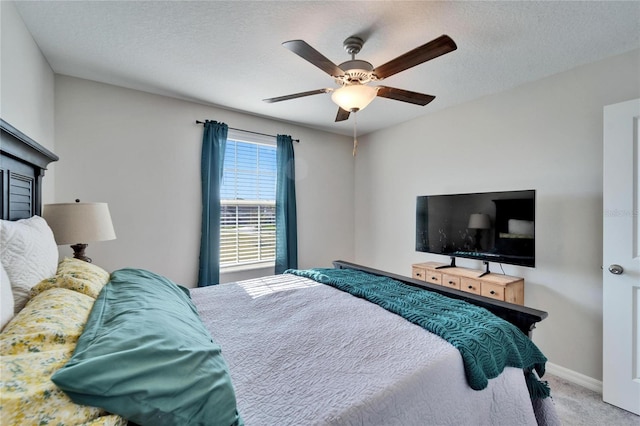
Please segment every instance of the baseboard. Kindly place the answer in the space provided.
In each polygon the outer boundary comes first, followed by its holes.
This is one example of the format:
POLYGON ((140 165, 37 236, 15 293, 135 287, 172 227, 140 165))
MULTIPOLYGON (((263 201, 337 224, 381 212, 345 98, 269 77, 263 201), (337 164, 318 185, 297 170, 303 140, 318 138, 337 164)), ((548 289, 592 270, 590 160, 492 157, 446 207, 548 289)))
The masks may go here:
POLYGON ((546 366, 546 371, 551 374, 568 381, 598 393, 602 394, 603 386, 602 381, 597 380, 590 377, 547 361, 546 366))

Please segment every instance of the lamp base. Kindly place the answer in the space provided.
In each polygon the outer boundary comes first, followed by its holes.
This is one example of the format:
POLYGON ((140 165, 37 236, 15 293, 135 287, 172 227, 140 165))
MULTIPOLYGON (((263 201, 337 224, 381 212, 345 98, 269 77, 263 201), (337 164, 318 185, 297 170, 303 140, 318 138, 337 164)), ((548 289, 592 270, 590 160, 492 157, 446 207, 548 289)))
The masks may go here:
POLYGON ((85 255, 85 250, 88 245, 89 244, 77 244, 69 246, 74 250, 74 258, 84 261, 88 263, 92 263, 92 259, 86 256, 85 255))

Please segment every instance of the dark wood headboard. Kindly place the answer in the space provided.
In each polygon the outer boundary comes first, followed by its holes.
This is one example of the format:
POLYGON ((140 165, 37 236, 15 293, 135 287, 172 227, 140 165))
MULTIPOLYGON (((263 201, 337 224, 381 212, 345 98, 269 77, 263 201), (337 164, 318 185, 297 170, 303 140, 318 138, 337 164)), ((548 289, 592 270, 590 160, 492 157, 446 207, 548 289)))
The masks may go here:
POLYGON ((41 214, 42 202, 42 179, 48 164, 59 159, 59 157, 24 134, 5 121, 0 118, 0 182, 2 186, 2 196, 0 200, 1 218, 7 220, 17 220, 41 214))

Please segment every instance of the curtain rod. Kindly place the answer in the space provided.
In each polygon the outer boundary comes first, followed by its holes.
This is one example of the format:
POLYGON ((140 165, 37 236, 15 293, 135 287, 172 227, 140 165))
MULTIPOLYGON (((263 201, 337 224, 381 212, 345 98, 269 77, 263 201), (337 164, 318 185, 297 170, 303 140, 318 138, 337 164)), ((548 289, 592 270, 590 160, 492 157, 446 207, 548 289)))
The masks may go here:
MULTIPOLYGON (((241 129, 230 127, 228 127, 229 129, 239 131, 245 132, 253 134, 265 136, 270 137, 277 137, 274 135, 272 135, 258 132, 241 129)), ((198 120, 196 120, 196 124, 205 124, 205 122, 198 120)), ((298 139, 292 139, 293 142, 299 143, 301 141, 298 139)))

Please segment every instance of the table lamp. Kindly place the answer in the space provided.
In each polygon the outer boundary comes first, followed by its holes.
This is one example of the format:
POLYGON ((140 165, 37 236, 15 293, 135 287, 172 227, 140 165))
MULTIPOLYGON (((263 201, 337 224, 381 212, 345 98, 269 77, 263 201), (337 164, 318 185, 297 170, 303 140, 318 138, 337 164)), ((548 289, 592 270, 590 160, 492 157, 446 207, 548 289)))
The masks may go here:
POLYGON ((488 214, 476 213, 470 214, 469 222, 467 228, 475 230, 475 246, 476 250, 481 250, 480 235, 480 231, 486 229, 491 229, 490 218, 488 214))
POLYGON ((116 237, 107 203, 85 203, 76 199, 76 203, 45 204, 43 211, 43 217, 51 228, 58 245, 71 244, 75 258, 91 263, 91 259, 84 254, 89 242, 112 240, 116 237))

